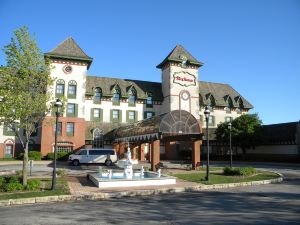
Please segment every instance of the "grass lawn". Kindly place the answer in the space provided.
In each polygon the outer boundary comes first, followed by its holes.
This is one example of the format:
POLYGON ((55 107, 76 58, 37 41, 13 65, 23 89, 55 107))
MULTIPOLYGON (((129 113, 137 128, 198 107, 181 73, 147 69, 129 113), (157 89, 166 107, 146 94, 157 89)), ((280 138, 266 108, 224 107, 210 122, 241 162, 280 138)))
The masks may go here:
POLYGON ((0 161, 21 161, 21 160, 14 158, 0 158, 0 161))
POLYGON ((47 178, 43 179, 40 179, 42 186, 41 190, 35 191, 23 191, 11 193, 7 192, 0 192, 0 200, 15 199, 20 198, 39 197, 45 196, 62 195, 69 194, 69 190, 66 178, 58 178, 57 181, 56 186, 56 190, 52 192, 51 188, 52 180, 48 178, 46 179, 47 178))
POLYGON ((261 171, 257 171, 257 174, 246 177, 240 176, 226 176, 221 173, 214 172, 210 173, 210 180, 209 182, 205 181, 205 178, 206 174, 204 173, 190 173, 176 174, 172 174, 172 176, 174 176, 180 179, 188 181, 200 183, 205 184, 212 184, 233 183, 253 181, 265 180, 277 178, 280 177, 276 174, 271 172, 261 171))

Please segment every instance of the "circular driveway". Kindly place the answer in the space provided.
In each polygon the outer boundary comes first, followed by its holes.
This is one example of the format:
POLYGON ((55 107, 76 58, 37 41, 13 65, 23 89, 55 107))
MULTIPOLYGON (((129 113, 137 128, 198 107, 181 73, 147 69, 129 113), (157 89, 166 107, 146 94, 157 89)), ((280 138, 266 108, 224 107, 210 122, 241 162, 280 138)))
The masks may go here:
POLYGON ((100 224, 210 224, 300 224, 300 167, 280 164, 265 164, 259 165, 254 165, 259 168, 270 168, 285 175, 284 183, 255 186, 242 187, 229 189, 211 190, 198 192, 180 193, 175 193, 163 195, 94 201, 87 201, 67 202, 39 205, 28 205, 12 207, 0 207, 1 212, 0 217, 0 224, 100 224))

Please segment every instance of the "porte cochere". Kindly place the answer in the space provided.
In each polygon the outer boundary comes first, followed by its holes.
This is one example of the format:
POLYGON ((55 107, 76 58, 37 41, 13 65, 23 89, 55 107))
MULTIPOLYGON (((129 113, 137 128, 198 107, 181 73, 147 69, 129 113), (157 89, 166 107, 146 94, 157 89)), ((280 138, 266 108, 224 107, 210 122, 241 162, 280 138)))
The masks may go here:
POLYGON ((117 153, 120 155, 124 154, 129 142, 138 152, 139 160, 144 160, 144 152, 145 144, 148 144, 149 148, 149 160, 151 163, 151 170, 156 171, 160 162, 160 150, 161 144, 164 144, 165 151, 170 151, 170 142, 181 141, 192 143, 192 166, 194 169, 199 162, 200 164, 200 147, 202 143, 202 134, 200 125, 196 118, 190 113, 184 110, 175 110, 170 112, 162 114, 161 115, 142 120, 135 123, 117 128, 114 132, 114 147, 117 153))

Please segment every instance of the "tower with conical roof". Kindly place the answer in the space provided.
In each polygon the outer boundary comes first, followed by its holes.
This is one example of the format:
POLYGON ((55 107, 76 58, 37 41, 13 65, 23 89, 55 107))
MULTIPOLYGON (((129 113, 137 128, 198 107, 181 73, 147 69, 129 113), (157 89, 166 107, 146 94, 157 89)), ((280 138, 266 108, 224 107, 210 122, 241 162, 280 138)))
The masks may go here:
POLYGON ((177 45, 170 53, 157 67, 162 70, 162 90, 164 98, 162 109, 162 113, 169 112, 173 110, 184 110, 189 112, 199 119, 199 98, 198 75, 198 68, 202 66, 203 64, 195 58, 185 49, 181 45, 177 45))
MULTIPOLYGON (((65 99, 65 109, 60 118, 60 125, 61 134, 58 138, 58 148, 73 150, 85 145, 85 137, 84 133, 85 129, 85 119, 86 115, 85 106, 86 79, 87 75, 87 71, 92 62, 92 58, 85 53, 75 41, 72 37, 69 37, 61 43, 55 48, 44 55, 50 59, 51 67, 51 76, 54 80, 52 92, 53 92, 53 98, 65 99)), ((53 139, 50 138, 53 131, 52 127, 46 125, 51 119, 51 117, 55 115, 55 112, 50 112, 44 122, 41 140, 41 151, 44 156, 47 151, 49 151, 49 146, 53 146, 53 139)))

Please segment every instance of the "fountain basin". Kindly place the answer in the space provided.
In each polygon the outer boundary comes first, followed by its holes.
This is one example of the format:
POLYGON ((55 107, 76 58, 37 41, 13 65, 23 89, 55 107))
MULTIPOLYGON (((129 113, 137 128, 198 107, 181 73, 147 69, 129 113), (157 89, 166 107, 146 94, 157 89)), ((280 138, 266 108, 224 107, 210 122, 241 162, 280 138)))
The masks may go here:
POLYGON ((176 178, 171 176, 164 175, 158 176, 158 173, 147 171, 148 172, 144 172, 144 176, 141 176, 139 172, 134 172, 133 175, 132 179, 126 179, 123 173, 121 172, 113 172, 112 177, 110 178, 104 174, 103 173, 101 177, 100 178, 99 173, 93 173, 89 174, 89 179, 99 188, 123 187, 131 187, 146 186, 150 186, 169 185, 176 184, 176 178))

